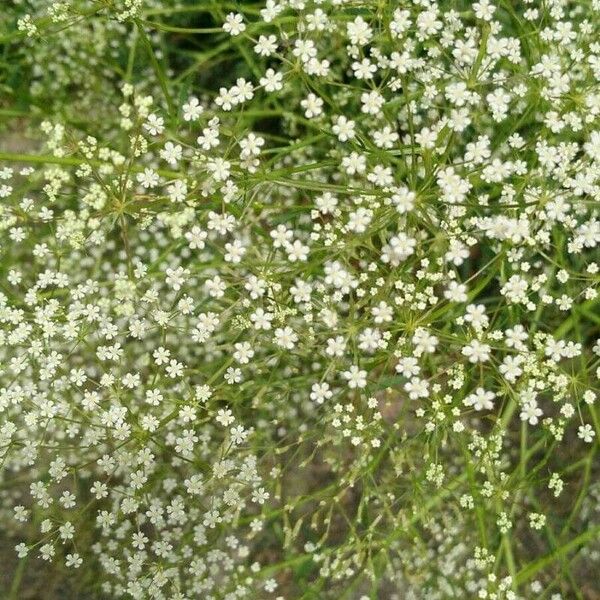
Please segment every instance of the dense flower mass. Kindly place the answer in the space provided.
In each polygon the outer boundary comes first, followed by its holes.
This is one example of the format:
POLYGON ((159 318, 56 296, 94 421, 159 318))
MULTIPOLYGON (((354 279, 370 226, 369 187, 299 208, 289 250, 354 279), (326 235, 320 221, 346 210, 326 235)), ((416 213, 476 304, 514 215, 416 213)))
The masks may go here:
POLYGON ((252 2, 33 0, 13 3, 0 41, 9 64, 0 67, 7 98, 1 101, 0 206, 0 517, 12 572, 5 597, 17 599, 36 568, 56 575, 75 598, 154 600, 322 599, 592 599, 599 593, 600 521, 599 447, 600 337, 600 1, 271 0, 252 2), (15 79, 12 63, 28 75, 15 79))

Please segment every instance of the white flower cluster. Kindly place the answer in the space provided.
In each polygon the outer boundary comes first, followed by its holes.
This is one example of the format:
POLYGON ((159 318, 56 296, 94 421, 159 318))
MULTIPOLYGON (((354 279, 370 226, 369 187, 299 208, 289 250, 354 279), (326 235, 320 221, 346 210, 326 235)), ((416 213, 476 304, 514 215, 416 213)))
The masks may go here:
MULTIPOLYGON (((37 155, 0 153, 0 230, 0 458, 2 465, 1 517, 18 541, 17 554, 96 573, 89 593, 99 597, 166 600, 271 598, 470 598, 499 599, 580 597, 566 554, 585 547, 591 561, 600 530, 598 514, 579 511, 592 497, 600 424, 596 408, 600 385, 600 55, 598 2, 490 2, 269 0, 231 12, 224 1, 214 38, 238 65, 209 91, 186 90, 153 58, 139 85, 120 82, 118 106, 103 106, 108 122, 98 134, 54 116, 40 123, 45 145, 37 155)), ((161 10, 128 0, 112 7, 105 31, 141 31, 161 10)), ((71 21, 69 3, 53 3, 54 23, 71 21)), ((16 27, 36 40, 35 22, 23 16, 16 27)))

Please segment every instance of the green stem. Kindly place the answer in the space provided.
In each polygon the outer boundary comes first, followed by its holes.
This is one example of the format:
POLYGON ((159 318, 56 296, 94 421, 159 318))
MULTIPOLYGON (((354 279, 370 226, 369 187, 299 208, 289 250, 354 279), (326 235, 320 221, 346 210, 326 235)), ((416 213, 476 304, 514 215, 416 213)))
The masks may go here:
MULTIPOLYGON (((88 164, 95 167, 100 167, 108 163, 99 160, 89 159, 82 159, 74 157, 59 157, 51 155, 34 155, 4 152, 0 152, 0 161, 29 163, 36 164, 54 164, 66 166, 79 166, 83 164, 88 164)), ((155 171, 166 178, 178 178, 183 175, 176 171, 160 169, 155 171)), ((142 172, 145 167, 133 165, 130 169, 135 172, 142 172)))
POLYGON ((19 600, 19 591, 21 583, 25 570, 28 560, 28 556, 25 557, 20 559, 17 565, 14 576, 12 580, 11 587, 9 593, 8 600, 19 600))
POLYGON ((136 19, 135 21, 139 34, 141 40, 146 50, 152 66, 154 70, 165 99, 170 115, 173 116, 176 114, 176 109, 169 92, 167 79, 162 67, 158 61, 151 43, 140 20, 136 19))
POLYGON ((517 576, 517 582, 520 586, 542 570, 556 561, 566 554, 579 548, 600 535, 600 525, 584 532, 559 548, 549 554, 530 564, 519 572, 517 576))

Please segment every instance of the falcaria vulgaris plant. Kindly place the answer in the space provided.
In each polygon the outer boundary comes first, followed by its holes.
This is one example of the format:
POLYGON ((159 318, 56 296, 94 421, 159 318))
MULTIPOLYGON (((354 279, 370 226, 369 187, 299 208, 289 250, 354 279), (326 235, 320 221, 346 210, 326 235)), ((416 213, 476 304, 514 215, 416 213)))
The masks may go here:
POLYGON ((0 34, 3 49, 0 148, 0 514, 3 599, 297 600, 592 599, 600 593, 599 377, 600 373, 600 6, 599 0, 439 0, 222 0, 32 0, 9 2, 0 34))

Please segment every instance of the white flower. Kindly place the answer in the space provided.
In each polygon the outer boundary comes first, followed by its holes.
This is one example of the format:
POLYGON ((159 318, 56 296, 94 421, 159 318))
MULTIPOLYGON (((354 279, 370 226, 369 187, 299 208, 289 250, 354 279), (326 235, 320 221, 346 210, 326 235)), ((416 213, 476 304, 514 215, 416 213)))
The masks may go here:
POLYGON ((264 35, 260 35, 257 43, 254 47, 254 51, 260 56, 271 56, 275 52, 277 47, 276 38, 274 35, 269 35, 268 37, 264 35))
POLYGON ((356 61, 352 63, 352 69, 357 80, 366 79, 371 79, 377 71, 377 66, 371 62, 368 58, 364 58, 360 61, 356 61))
POLYGON ((228 33, 232 36, 236 36, 246 30, 246 26, 243 22, 243 16, 240 14, 231 12, 226 16, 225 23, 223 26, 223 30, 228 33))
POLYGON ((402 232, 401 232, 389 239, 389 243, 383 246, 382 251, 381 260, 385 263, 389 263, 393 266, 397 266, 413 254, 416 246, 416 240, 408 236, 402 232))
POLYGON ((308 257, 309 247, 302 244, 299 240, 295 240, 293 243, 288 243, 284 246, 288 256, 288 258, 291 262, 302 261, 306 261, 308 257))
POLYGON ((291 241, 293 237, 293 231, 287 229, 286 225, 280 224, 277 228, 271 231, 270 235, 273 240, 273 245, 275 248, 279 248, 283 246, 287 246, 291 241))
POLYGON ((147 188, 152 188, 156 187, 159 183, 160 178, 158 174, 153 170, 149 168, 145 168, 143 172, 137 174, 136 178, 142 187, 147 188))
POLYGON ((339 116, 335 119, 335 123, 332 128, 333 133, 337 136, 340 141, 344 142, 354 138, 355 136, 355 122, 346 118, 345 116, 339 116))
POLYGON ((164 119, 152 113, 149 114, 145 123, 144 124, 144 128, 152 135, 156 136, 162 134, 164 131, 164 119))
POLYGON ((333 393, 330 389, 330 386, 326 383, 314 383, 311 388, 310 399, 318 404, 322 404, 326 400, 332 397, 333 393))
POLYGON ((242 258, 246 252, 246 247, 242 244, 240 240, 234 240, 233 242, 225 244, 225 248, 226 252, 224 256, 225 261, 230 263, 236 264, 240 263, 242 258))
POLYGON ((166 282, 170 287, 176 291, 182 288, 181 287, 185 281, 186 276, 189 275, 189 271, 182 267, 177 267, 176 269, 168 268, 166 270, 166 282))
POLYGON ((373 35, 371 27, 365 22, 361 16, 357 17, 351 22, 347 24, 347 32, 352 44, 363 46, 369 43, 373 35))
POLYGON ((413 334, 412 341, 415 347, 415 352, 416 356, 420 356, 424 353, 434 353, 439 342, 438 338, 430 333, 424 328, 417 328, 413 334))
POLYGON ((334 338, 329 338, 326 343, 327 343, 327 347, 325 351, 328 356, 335 357, 341 357, 343 356, 347 346, 345 339, 341 336, 337 336, 334 338))
POLYGON ((358 388, 362 388, 366 387, 367 380, 366 379, 367 373, 365 370, 361 370, 358 366, 352 365, 348 370, 343 372, 342 375, 348 382, 348 387, 352 389, 358 388))
POLYGON ((472 407, 477 411, 488 410, 492 410, 494 406, 493 401, 496 397, 494 393, 486 390, 480 387, 478 387, 475 392, 469 395, 463 400, 463 404, 468 407, 472 407))
POLYGON ((519 356, 506 356, 503 361, 499 368, 499 369, 502 374, 509 382, 514 383, 517 379, 523 372, 520 366, 524 360, 519 356))
POLYGON ((178 162, 182 157, 182 148, 180 144, 175 145, 171 142, 167 142, 164 147, 164 149, 160 151, 160 156, 167 162, 172 166, 176 166, 178 162))
POLYGON ((462 354, 468 358, 471 363, 475 363, 484 362, 488 361, 490 357, 490 346, 486 344, 482 343, 477 340, 472 340, 470 343, 462 348, 462 354))
POLYGON ((444 292, 444 297, 449 300, 453 302, 467 302, 468 297, 466 293, 466 286, 455 281, 451 281, 448 285, 448 288, 444 292))
POLYGON ((277 345, 283 348, 288 350, 292 350, 295 346, 298 339, 298 335, 289 327, 285 327, 283 328, 279 328, 274 331, 275 340, 274 340, 277 345))
POLYGON ((539 422, 539 418, 543 414, 541 409, 538 406, 537 401, 533 398, 526 400, 521 409, 520 416, 521 421, 527 421, 531 425, 535 425, 539 422))
POLYGON ((193 226, 190 231, 186 232, 185 237, 188 242, 190 248, 196 250, 194 249, 202 250, 205 246, 205 241, 207 238, 207 233, 198 226, 193 226))
POLYGON ((409 381, 404 384, 404 389, 408 392, 410 400, 415 400, 421 398, 427 398, 430 392, 429 389, 429 383, 425 380, 418 377, 412 377, 409 381))
POLYGON ((235 351, 233 354, 234 359, 241 364, 248 364, 250 360, 254 355, 254 351, 251 346, 248 342, 239 342, 234 345, 235 351))
POLYGON ((259 308, 250 315, 250 319, 253 323, 256 330, 271 330, 271 323, 274 317, 273 313, 266 312, 263 308, 259 308))
POLYGON ((182 107, 183 115, 184 120, 188 122, 197 120, 204 110, 202 106, 199 102, 198 98, 191 96, 188 100, 182 107))
POLYGON ((231 409, 219 409, 216 417, 216 421, 220 424, 226 427, 232 424, 236 420, 232 413, 231 409))
POLYGON ((400 359, 395 367, 396 371, 406 377, 411 378, 419 374, 421 369, 418 363, 418 359, 415 357, 406 357, 400 359))
POLYGON ((264 87, 265 91, 270 92, 280 91, 283 87, 282 80, 283 82, 283 77, 282 73, 274 71, 272 68, 268 68, 263 77, 260 78, 259 82, 262 87, 264 87))
POLYGON ((590 424, 586 424, 578 427, 578 435, 579 439, 582 439, 586 443, 592 443, 595 436, 595 432, 590 424))

